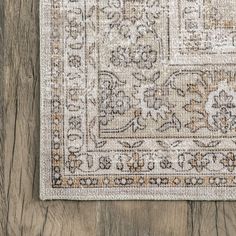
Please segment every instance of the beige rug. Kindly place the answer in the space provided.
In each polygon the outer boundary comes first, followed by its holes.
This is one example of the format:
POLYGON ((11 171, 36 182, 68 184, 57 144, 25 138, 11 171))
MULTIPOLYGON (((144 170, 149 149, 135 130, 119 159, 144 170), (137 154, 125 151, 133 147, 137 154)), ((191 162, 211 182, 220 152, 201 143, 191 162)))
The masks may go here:
POLYGON ((41 185, 40 189, 41 199, 75 199, 79 200, 114 199, 164 199, 168 200, 193 199, 209 200, 214 199, 236 199, 236 33, 236 1, 228 0, 66 0, 41 0, 41 153, 41 185))

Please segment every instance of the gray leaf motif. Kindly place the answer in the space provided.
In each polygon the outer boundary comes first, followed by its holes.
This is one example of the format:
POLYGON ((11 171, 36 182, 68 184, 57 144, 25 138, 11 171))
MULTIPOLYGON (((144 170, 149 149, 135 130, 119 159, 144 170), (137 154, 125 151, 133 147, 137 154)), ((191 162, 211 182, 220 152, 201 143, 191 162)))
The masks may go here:
POLYGON ((123 141, 125 142, 119 141, 117 142, 120 143, 123 147, 128 148, 136 148, 141 146, 144 142, 145 141, 141 141, 135 142, 132 144, 128 142, 123 141))
POLYGON ((181 140, 178 140, 174 141, 171 145, 171 147, 176 147, 180 145, 183 141, 181 140))
POLYGON ((184 141, 178 140, 177 140, 172 143, 166 142, 167 141, 158 140, 157 142, 159 146, 165 149, 173 148, 178 146, 184 141))
POLYGON ((164 123, 161 127, 157 129, 157 131, 162 132, 164 132, 169 129, 173 128, 177 130, 178 131, 180 131, 181 127, 181 123, 178 118, 177 118, 175 114, 173 114, 170 122, 168 122, 164 123))
POLYGON ((205 148, 209 147, 207 148, 214 147, 218 146, 218 145, 222 142, 217 140, 215 141, 211 141, 207 143, 205 143, 201 141, 197 140, 193 140, 193 141, 196 145, 200 147, 205 147, 205 148))
POLYGON ((151 77, 147 77, 141 73, 133 73, 134 78, 135 78, 141 82, 149 82, 147 81, 156 82, 160 77, 160 72, 158 71, 159 72, 155 72, 151 77))
POLYGON ((94 6, 90 7, 90 8, 87 12, 87 18, 93 17, 92 16, 95 12, 96 8, 97 7, 94 6))
POLYGON ((171 81, 167 81, 169 82, 165 85, 169 85, 171 89, 175 90, 179 96, 184 97, 185 97, 186 94, 185 93, 182 89, 178 88, 175 83, 174 80, 169 80, 171 81))

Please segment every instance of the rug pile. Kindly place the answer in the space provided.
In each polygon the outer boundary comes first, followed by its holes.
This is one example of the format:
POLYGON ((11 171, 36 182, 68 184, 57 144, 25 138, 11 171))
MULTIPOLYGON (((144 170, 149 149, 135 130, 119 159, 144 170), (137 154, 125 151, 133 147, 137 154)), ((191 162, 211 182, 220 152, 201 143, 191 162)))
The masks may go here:
POLYGON ((41 161, 40 194, 42 199, 109 200, 116 199, 157 199, 174 200, 187 199, 191 200, 236 199, 236 29, 236 1, 227 0, 59 0, 41 0, 40 26, 41 30, 41 161))

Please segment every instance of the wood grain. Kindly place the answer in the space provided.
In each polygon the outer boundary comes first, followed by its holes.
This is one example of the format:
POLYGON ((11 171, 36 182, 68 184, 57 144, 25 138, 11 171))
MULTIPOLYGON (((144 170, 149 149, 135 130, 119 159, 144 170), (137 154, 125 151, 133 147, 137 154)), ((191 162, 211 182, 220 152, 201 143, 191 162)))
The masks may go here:
POLYGON ((3 56, 4 54, 4 6, 4 2, 0 0, 0 222, 0 231, 4 236, 6 233, 6 220, 5 213, 7 212, 6 197, 4 190, 4 139, 5 135, 4 124, 4 86, 3 88, 4 82, 4 78, 3 80, 4 72, 3 64, 4 60, 3 56))
POLYGON ((188 207, 188 235, 197 236, 201 235, 202 236, 231 236, 235 235, 236 229, 236 206, 235 202, 189 202, 188 207))
POLYGON ((236 204, 232 202, 227 203, 204 202, 206 203, 180 201, 176 202, 158 201, 93 201, 89 202, 67 201, 39 201, 39 194, 39 63, 39 5, 38 0, 1 0, 0 5, 0 127, 0 146, 1 150, 0 171, 0 235, 16 236, 20 235, 29 236, 39 235, 52 236, 76 235, 81 236, 183 236, 196 235, 235 235, 236 230, 235 221, 236 204))

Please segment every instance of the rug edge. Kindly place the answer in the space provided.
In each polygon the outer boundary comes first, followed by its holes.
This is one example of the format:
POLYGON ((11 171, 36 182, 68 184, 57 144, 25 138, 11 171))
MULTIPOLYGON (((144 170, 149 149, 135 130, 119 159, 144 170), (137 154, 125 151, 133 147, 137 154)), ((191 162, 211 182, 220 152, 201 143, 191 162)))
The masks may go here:
MULTIPOLYGON (((231 201, 236 200, 236 196, 235 191, 228 191, 224 188, 222 191, 216 190, 212 188, 206 192, 204 188, 196 193, 193 193, 197 190, 193 188, 187 192, 189 194, 183 193, 183 188, 178 190, 173 191, 176 193, 170 193, 171 188, 168 190, 169 194, 165 193, 161 190, 155 193, 149 194, 145 194, 146 191, 143 192, 138 189, 139 194, 125 193, 115 194, 117 193, 111 193, 110 189, 108 194, 104 189, 96 189, 97 193, 92 192, 87 189, 74 189, 74 194, 68 195, 68 191, 71 192, 71 190, 59 189, 52 189, 46 188, 40 190, 40 200, 79 200, 83 201, 106 200, 153 200, 180 201, 184 200, 193 201, 203 201, 201 200, 208 201, 231 201)), ((131 191, 135 191, 132 188, 131 191)), ((186 193, 186 188, 184 190, 186 193)))

